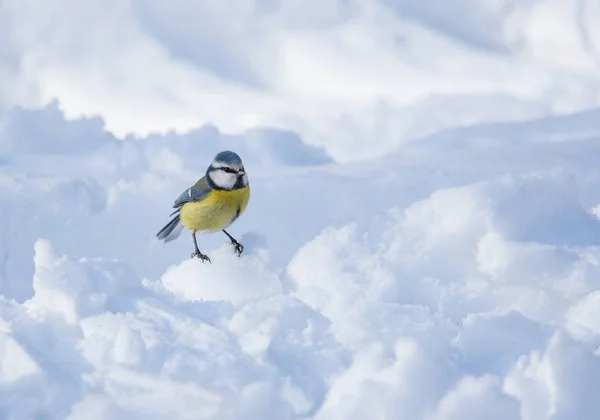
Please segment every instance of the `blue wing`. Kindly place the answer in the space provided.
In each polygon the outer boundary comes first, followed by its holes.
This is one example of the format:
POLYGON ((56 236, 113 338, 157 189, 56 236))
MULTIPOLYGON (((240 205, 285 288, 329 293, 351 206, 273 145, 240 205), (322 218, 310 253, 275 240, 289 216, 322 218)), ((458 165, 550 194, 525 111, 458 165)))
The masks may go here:
POLYGON ((211 189, 205 177, 203 177, 191 187, 186 190, 176 199, 174 203, 173 208, 179 208, 184 204, 188 202, 197 202, 202 200, 207 197, 211 190, 211 189))

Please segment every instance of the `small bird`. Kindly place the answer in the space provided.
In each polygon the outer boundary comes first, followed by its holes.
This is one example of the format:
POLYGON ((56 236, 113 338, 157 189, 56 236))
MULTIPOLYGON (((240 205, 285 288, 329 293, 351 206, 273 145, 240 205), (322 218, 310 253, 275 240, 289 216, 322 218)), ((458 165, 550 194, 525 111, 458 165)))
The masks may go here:
POLYGON ((248 179, 242 160, 234 151, 222 151, 216 155, 203 177, 198 180, 194 185, 186 190, 175 200, 173 208, 178 208, 170 216, 177 215, 156 234, 159 239, 168 242, 177 238, 184 226, 191 231, 195 249, 190 258, 198 257, 203 261, 211 262, 210 258, 199 250, 196 238, 196 233, 206 234, 222 231, 226 234, 239 257, 243 251, 244 247, 225 230, 245 211, 250 197, 250 191, 248 179))

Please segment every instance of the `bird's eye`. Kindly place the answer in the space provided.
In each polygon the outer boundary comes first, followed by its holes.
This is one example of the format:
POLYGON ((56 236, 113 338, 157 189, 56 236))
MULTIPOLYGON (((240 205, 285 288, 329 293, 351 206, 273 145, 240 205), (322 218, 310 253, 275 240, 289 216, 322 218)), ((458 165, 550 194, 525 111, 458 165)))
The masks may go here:
POLYGON ((224 167, 221 169, 228 173, 232 173, 235 171, 231 169, 232 168, 226 167, 224 167))

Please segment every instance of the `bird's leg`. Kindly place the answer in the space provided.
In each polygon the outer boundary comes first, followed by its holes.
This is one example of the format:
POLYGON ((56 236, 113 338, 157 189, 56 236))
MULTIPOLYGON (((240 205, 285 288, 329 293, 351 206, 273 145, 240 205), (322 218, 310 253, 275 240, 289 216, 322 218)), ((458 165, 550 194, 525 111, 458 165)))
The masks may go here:
POLYGON ((236 252, 237 252, 238 256, 240 256, 244 249, 243 245, 241 244, 235 239, 225 230, 223 228, 223 232, 227 235, 231 242, 231 243, 234 247, 236 252))
POLYGON ((203 261, 208 261, 210 264, 211 262, 210 258, 206 255, 201 253, 198 247, 196 237, 196 232, 192 230, 192 235, 195 248, 195 252, 191 255, 191 258, 197 257, 201 259, 203 261))

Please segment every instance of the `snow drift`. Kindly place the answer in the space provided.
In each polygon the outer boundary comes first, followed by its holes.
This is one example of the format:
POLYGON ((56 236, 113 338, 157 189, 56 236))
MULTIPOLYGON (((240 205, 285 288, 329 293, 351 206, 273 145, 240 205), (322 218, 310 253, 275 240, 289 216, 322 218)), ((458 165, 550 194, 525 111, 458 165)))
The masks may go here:
POLYGON ((10 420, 216 419, 315 420, 413 419, 424 420, 596 420, 600 415, 595 390, 600 386, 600 170, 600 152, 597 5, 591 1, 436 1, 388 0, 296 2, 247 2, 230 8, 223 0, 199 2, 64 2, 55 10, 31 1, 0 0, 0 389, 0 418, 10 420), (234 149, 243 157, 253 191, 247 211, 230 230, 246 249, 238 259, 224 235, 199 236, 199 245, 214 263, 190 260, 192 241, 186 234, 166 245, 153 236, 164 223, 175 197, 203 174, 211 158, 221 149, 234 149))
MULTIPOLYGON (((184 236, 170 246, 155 243, 152 236, 168 208, 174 185, 182 185, 189 173, 183 152, 146 142, 133 145, 109 141, 61 168, 50 164, 60 154, 36 153, 39 165, 29 170, 30 151, 8 153, 2 182, 3 278, 0 306, 0 413, 6 418, 130 419, 135 418, 277 419, 294 418, 333 419, 395 418, 400 414, 417 419, 592 419, 598 414, 592 390, 597 383, 598 311, 600 224, 595 215, 600 196, 596 187, 598 146, 584 134, 539 141, 545 122, 474 128, 432 137, 381 160, 360 165, 282 165, 268 173, 269 162, 254 162, 253 211, 235 228, 247 249, 239 259, 224 238, 208 237, 201 239, 214 264, 188 259, 190 243, 184 236), (139 157, 127 166, 90 166, 89 162, 112 160, 134 145, 139 157), (178 162, 168 178, 149 162, 167 156, 178 162), (499 157, 495 142, 483 140, 488 132, 504 139, 499 157), (297 192, 285 199, 293 184, 297 192)), ((594 121, 582 117, 578 129, 594 121)))

